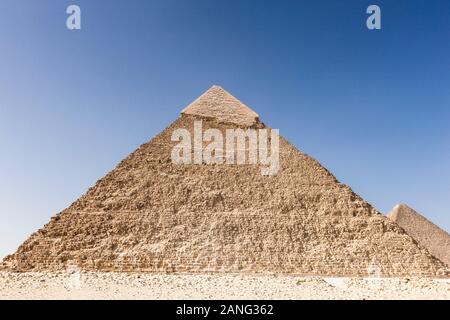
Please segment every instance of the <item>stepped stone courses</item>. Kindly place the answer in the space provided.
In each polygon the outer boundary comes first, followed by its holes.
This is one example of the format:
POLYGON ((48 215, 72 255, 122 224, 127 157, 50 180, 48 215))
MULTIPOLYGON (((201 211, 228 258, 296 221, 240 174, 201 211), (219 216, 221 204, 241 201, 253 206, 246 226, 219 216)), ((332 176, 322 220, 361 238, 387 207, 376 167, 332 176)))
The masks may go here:
POLYGON ((337 275, 367 275, 369 266, 378 265, 383 276, 402 275, 442 275, 445 266, 417 243, 396 224, 380 214, 348 187, 340 183, 314 159, 300 152, 280 136, 280 170, 276 176, 262 176, 258 165, 176 165, 171 162, 171 150, 176 143, 170 140, 174 129, 185 128, 192 132, 194 120, 203 119, 203 129, 216 128, 225 133, 226 129, 247 126, 264 129, 256 114, 220 88, 213 87, 183 112, 178 119, 149 142, 140 147, 91 188, 83 196, 28 239, 15 253, 4 260, 3 268, 17 271, 61 270, 74 263, 85 270, 108 271, 133 271, 163 273, 181 272, 194 273, 214 272, 337 275), (208 105, 213 110, 208 115, 208 105), (244 114, 245 120, 236 116, 244 114), (229 101, 236 107, 230 108, 229 101))
POLYGON ((392 211, 388 215, 389 218, 400 226, 412 237, 423 246, 428 249, 428 251, 443 262, 450 266, 450 235, 446 232, 405 204, 401 204, 394 207, 392 211))

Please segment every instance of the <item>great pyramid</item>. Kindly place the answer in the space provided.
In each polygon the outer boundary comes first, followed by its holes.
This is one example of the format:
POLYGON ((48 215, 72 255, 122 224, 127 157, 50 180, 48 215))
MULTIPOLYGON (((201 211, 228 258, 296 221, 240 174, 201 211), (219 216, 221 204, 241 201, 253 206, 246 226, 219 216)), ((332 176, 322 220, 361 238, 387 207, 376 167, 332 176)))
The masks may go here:
POLYGON ((367 275, 369 269, 375 265, 383 276, 402 275, 442 275, 445 265, 419 245, 395 223, 382 215, 345 185, 341 183, 315 160, 297 149, 280 136, 280 168, 276 175, 262 176, 259 165, 199 164, 174 164, 171 160, 171 152, 175 144, 171 137, 174 129, 185 128, 192 132, 196 121, 202 120, 203 129, 214 128, 224 133, 229 128, 267 128, 253 111, 221 88, 214 86, 181 113, 178 119, 149 142, 142 145, 69 207, 60 213, 22 244, 15 253, 5 258, 3 268, 20 271, 60 270, 74 264, 85 270, 153 272, 158 273, 194 273, 219 272, 264 274, 367 275))
POLYGON ((394 207, 388 215, 391 220, 395 222, 407 232, 412 237, 424 247, 432 254, 450 267, 450 235, 420 214, 405 204, 399 204, 394 207))

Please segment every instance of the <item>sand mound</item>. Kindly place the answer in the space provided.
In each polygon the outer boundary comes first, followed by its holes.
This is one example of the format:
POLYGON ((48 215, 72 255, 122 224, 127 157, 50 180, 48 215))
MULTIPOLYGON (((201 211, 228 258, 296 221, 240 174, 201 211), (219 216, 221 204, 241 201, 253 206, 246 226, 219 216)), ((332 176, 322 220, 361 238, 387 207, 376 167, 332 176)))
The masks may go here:
POLYGON ((401 226, 411 236, 432 254, 450 267, 450 235, 446 232, 406 205, 401 204, 394 207, 392 211, 388 215, 389 218, 401 226))
POLYGON ((216 86, 183 111, 178 119, 149 142, 140 147, 91 188, 83 196, 28 239, 14 254, 5 259, 3 266, 10 270, 20 271, 59 270, 74 264, 84 270, 109 271, 134 271, 164 273, 183 272, 194 273, 217 272, 242 273, 275 273, 329 275, 366 275, 374 270, 381 275, 441 275, 444 265, 422 248, 396 224, 380 214, 348 187, 340 183, 314 159, 300 152, 280 137, 280 171, 274 176, 262 176, 258 165, 177 165, 171 162, 171 152, 175 143, 170 140, 174 129, 184 128, 192 132, 195 120, 203 119, 203 129, 214 128, 225 134, 225 130, 245 125, 263 128, 263 124, 257 121, 257 115, 244 108, 242 104, 216 86), (244 113, 242 121, 235 117, 244 113))

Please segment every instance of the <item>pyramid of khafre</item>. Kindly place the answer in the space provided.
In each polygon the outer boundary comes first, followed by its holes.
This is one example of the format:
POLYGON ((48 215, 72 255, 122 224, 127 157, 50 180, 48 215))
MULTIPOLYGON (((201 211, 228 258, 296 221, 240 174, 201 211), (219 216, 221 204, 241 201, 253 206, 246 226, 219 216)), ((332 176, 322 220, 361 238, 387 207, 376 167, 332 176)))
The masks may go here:
POLYGON ((450 266, 450 235, 446 232, 405 204, 401 204, 394 207, 388 215, 388 217, 404 229, 412 237, 423 246, 428 249, 428 251, 443 262, 450 266))
POLYGON ((279 138, 279 171, 273 175, 261 175, 260 164, 175 164, 170 156, 177 142, 172 141, 174 130, 181 128, 190 132, 195 131, 195 123, 201 122, 204 130, 211 128, 224 133, 233 128, 269 129, 259 120, 258 115, 220 87, 215 86, 184 110, 178 119, 149 142, 142 145, 69 207, 59 214, 22 244, 16 252, 4 259, 3 268, 19 271, 59 270, 74 264, 85 270, 159 272, 187 272, 282 273, 328 275, 365 275, 376 266, 384 276, 395 275, 441 275, 444 271, 445 265, 419 245, 396 224, 380 214, 348 187, 340 183, 314 159, 299 151, 283 138, 279 138))

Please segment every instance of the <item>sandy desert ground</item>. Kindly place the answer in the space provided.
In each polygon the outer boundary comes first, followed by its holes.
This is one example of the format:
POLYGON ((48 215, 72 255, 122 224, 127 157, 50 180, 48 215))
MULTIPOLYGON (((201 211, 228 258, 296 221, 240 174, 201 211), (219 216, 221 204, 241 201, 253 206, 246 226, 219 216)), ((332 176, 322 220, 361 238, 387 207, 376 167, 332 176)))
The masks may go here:
POLYGON ((0 299, 450 299, 450 279, 404 278, 331 278, 286 276, 214 275, 165 275, 110 273, 93 273, 73 271, 62 273, 18 273, 0 272, 0 299))

